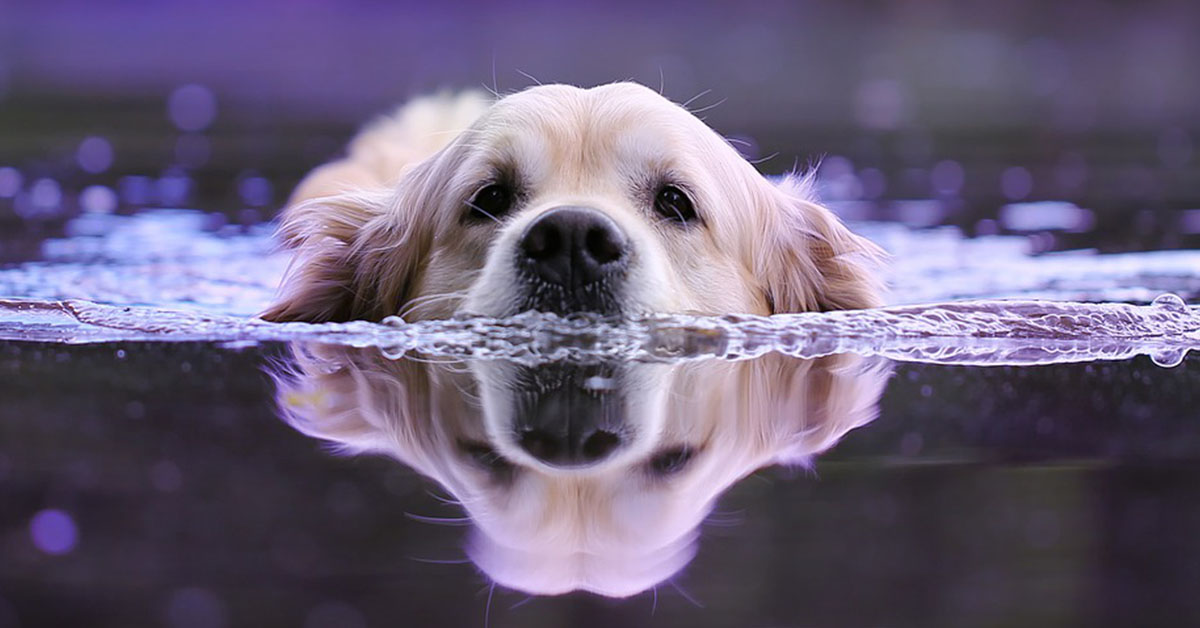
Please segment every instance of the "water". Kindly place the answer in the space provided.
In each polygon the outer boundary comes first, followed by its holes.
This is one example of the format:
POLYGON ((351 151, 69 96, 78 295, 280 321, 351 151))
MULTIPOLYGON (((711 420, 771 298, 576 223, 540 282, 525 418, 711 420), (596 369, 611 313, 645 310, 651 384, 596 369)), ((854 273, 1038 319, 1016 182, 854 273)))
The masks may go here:
POLYGON ((1200 251, 1101 254, 1087 250, 1032 256, 1035 239, 1010 235, 967 239, 951 227, 920 230, 875 222, 855 226, 895 254, 889 307, 873 311, 757 317, 660 316, 636 321, 533 315, 414 323, 270 324, 251 318, 270 300, 288 257, 276 251, 267 226, 235 227, 202 212, 171 210, 122 215, 85 214, 0 275, 0 626, 13 625, 478 625, 888 625, 1193 623, 1200 618, 1194 591, 1200 584, 1197 399, 1200 338, 1200 251), (610 446, 552 432, 567 407, 581 429, 611 432, 621 440, 607 464, 564 471, 540 465, 527 450, 572 462, 610 446))

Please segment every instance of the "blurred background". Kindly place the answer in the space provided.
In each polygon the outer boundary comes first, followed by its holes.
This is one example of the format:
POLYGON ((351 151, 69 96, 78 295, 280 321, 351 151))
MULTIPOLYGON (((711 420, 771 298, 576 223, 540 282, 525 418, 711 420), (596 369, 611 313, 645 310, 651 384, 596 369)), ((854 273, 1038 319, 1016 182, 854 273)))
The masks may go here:
MULTIPOLYGON (((817 165, 822 196, 846 218, 893 221, 921 230, 907 268, 949 286, 956 261, 1003 255, 1013 241, 1038 254, 1080 247, 1112 252, 1200 247, 1200 1, 1027 0, 766 2, 670 1, 414 3, 359 0, 0 0, 0 270, 0 295, 92 297, 105 302, 226 308, 275 289, 265 234, 291 188, 307 170, 335 156, 359 125, 414 95, 445 89, 518 90, 541 81, 590 85, 632 78, 697 112, 768 175, 817 165), (1016 234, 1001 247, 959 247, 963 235, 1016 234)), ((705 549, 684 579, 624 605, 578 596, 543 602, 491 590, 471 566, 456 564, 461 528, 431 526, 410 515, 458 516, 426 482, 383 459, 335 459, 273 417, 273 386, 262 370, 282 349, 254 344, 142 343, 79 345, 0 341, 0 626, 269 626, 458 625, 581 626, 760 625, 1200 625, 1200 481, 1196 353, 1184 368, 1162 369, 1145 359, 1021 369, 899 364, 875 425, 852 433, 811 475, 761 474, 732 490, 706 532, 705 549)), ((1002 291, 985 276, 994 267, 1032 276, 1028 286, 1101 300, 1146 299, 1170 289, 1196 303, 1196 275, 1182 264, 1142 275, 1128 258, 1106 258, 1104 270, 1051 276, 1045 257, 1032 264, 958 268, 958 280, 1002 291)))
POLYGON ((508 93, 541 81, 590 85, 632 78, 695 110, 770 175, 821 162, 824 195, 847 217, 897 220, 918 227, 953 223, 970 235, 1003 232, 1033 233, 1034 252, 1091 245, 1109 251, 1200 246, 1200 71, 1200 4, 1187 1, 1116 2, 1062 1, 760 2, 466 2, 428 3, 310 0, 117 1, 5 0, 0 4, 0 232, 0 263, 37 255, 28 231, 52 231, 77 212, 133 211, 140 207, 199 207, 240 225, 269 219, 305 170, 334 156, 357 126, 411 96, 440 89, 489 88, 508 93))

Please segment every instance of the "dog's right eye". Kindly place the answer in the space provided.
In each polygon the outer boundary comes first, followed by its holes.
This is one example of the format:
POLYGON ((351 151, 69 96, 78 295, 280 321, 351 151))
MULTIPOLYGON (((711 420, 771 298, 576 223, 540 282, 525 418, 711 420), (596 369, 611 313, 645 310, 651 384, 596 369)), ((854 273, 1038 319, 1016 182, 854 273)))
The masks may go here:
POLYGON ((478 442, 464 442, 459 445, 476 465, 496 475, 509 474, 513 469, 512 465, 493 448, 486 444, 478 442))
POLYGON ((509 211, 514 203, 515 195, 509 186, 499 183, 493 183, 478 190, 468 203, 469 215, 472 219, 499 221, 500 217, 509 211))
POLYGON ((683 225, 697 220, 697 213, 688 195, 678 187, 671 185, 665 185, 657 191, 654 201, 654 209, 663 219, 683 225))

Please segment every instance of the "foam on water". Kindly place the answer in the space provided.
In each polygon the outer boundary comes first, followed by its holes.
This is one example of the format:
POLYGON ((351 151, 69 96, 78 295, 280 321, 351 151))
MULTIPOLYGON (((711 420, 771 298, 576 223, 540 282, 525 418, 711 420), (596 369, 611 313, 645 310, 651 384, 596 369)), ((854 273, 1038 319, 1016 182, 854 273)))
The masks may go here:
POLYGON ((864 224, 856 228, 894 253, 891 307, 876 310, 753 317, 660 316, 634 321, 528 314, 502 320, 481 318, 413 323, 273 324, 250 318, 266 306, 290 258, 277 250, 267 228, 233 229, 204 213, 174 210, 145 212, 134 216, 91 215, 69 223, 66 238, 46 241, 39 261, 0 270, 0 295, 15 297, 0 301, 0 339, 77 343, 124 341, 200 341, 237 345, 266 341, 312 341, 378 347, 395 356, 413 352, 431 356, 496 357, 535 361, 570 355, 638 359, 749 358, 773 351, 806 358, 846 351, 910 361, 964 364, 1034 364, 1150 356, 1162 366, 1179 364, 1190 349, 1200 347, 1200 311, 1169 291, 1194 299, 1200 294, 1200 250, 1107 255, 1084 251, 1030 257, 1026 238, 1012 236, 965 239, 954 229, 913 230, 896 225, 864 224), (1151 305, 1078 301, 1147 302, 1151 305))

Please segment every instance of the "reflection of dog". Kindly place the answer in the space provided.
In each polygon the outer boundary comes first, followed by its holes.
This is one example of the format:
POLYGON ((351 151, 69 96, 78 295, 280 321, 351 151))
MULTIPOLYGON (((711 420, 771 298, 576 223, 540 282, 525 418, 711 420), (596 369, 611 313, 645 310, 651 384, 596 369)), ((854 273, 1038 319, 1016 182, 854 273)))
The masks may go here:
POLYGON ((707 361, 682 364, 549 364, 535 370, 503 363, 438 363, 388 360, 374 350, 317 345, 296 349, 299 366, 294 376, 279 376, 279 402, 286 420, 304 434, 334 442, 346 453, 378 453, 393 456, 441 484, 462 504, 477 526, 468 551, 474 562, 499 584, 531 593, 555 594, 582 589, 610 596, 628 596, 647 589, 679 571, 693 556, 697 528, 723 490, 752 471, 773 464, 806 464, 810 456, 831 447, 844 433, 873 419, 887 375, 881 364, 845 354, 806 362, 775 355, 750 362, 707 361))
POLYGON ((297 189, 283 216, 281 236, 298 254, 278 299, 263 316, 272 321, 375 319, 399 313, 409 319, 442 318, 458 313, 502 316, 527 310, 621 314, 668 312, 761 314, 870 307, 877 304, 876 246, 848 231, 828 210, 812 201, 806 180, 790 176, 777 185, 767 181, 722 138, 682 108, 646 88, 628 83, 583 89, 560 85, 538 86, 491 103, 477 95, 417 100, 356 137, 346 158, 314 170, 297 189))

